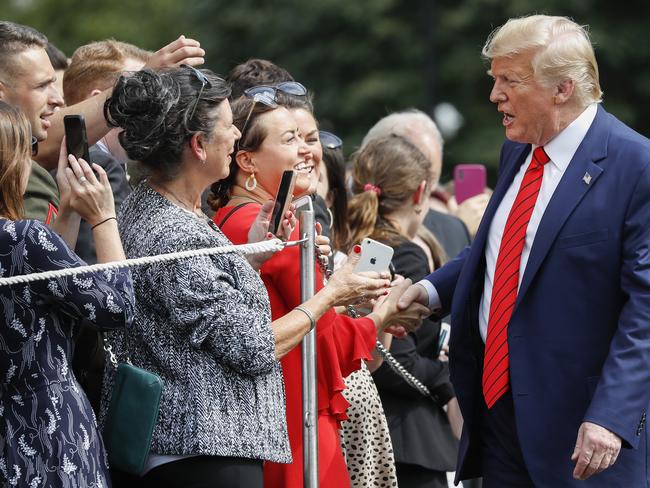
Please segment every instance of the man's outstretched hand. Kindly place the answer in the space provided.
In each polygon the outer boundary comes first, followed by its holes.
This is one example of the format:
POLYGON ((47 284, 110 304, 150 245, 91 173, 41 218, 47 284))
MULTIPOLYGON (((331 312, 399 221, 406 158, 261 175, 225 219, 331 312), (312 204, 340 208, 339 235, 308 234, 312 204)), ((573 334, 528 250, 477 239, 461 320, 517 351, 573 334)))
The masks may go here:
POLYGON ((425 306, 429 306, 429 299, 428 294, 425 288, 421 285, 416 283, 417 284, 413 284, 403 293, 398 302, 397 307, 402 310, 406 309, 413 303, 418 303, 425 306))

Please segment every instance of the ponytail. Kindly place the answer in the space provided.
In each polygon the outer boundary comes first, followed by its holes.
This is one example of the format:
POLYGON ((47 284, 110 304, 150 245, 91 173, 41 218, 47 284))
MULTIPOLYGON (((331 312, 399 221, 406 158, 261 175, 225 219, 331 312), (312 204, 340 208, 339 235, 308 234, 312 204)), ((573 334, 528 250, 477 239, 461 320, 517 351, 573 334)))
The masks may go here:
POLYGON ((372 234, 377 224, 377 220, 379 213, 379 195, 373 191, 365 191, 352 197, 348 203, 348 240, 346 244, 346 249, 349 250, 354 245, 358 243, 364 238, 372 234))

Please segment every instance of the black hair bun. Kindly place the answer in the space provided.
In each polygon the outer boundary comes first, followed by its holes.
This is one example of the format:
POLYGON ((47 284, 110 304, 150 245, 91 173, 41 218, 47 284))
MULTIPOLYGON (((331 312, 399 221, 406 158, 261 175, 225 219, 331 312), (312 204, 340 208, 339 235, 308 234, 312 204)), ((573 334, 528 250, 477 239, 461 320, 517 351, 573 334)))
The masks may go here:
POLYGON ((164 140, 167 129, 166 119, 170 109, 176 105, 181 94, 179 86, 173 78, 165 73, 159 73, 147 69, 121 76, 114 87, 112 96, 106 101, 104 108, 104 115, 109 125, 125 129, 119 134, 120 143, 131 159, 140 161, 149 157, 164 140))

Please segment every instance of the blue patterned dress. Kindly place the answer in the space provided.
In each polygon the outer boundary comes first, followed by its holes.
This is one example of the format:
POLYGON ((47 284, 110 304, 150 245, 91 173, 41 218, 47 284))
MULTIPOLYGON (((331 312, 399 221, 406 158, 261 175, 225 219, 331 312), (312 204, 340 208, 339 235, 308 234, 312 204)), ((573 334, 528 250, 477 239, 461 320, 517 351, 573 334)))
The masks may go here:
MULTIPOLYGON (((0 394, 0 486, 39 487, 110 487, 110 482, 104 448, 90 404, 74 376, 70 366, 73 350, 73 333, 82 321, 105 328, 122 327, 130 323, 133 313, 133 296, 131 279, 128 270, 82 275, 0 288, 0 376, 2 383, 0 394)), ((12 221, 0 219, 0 277, 5 277, 78 266, 84 264, 55 233, 36 221, 12 221)))

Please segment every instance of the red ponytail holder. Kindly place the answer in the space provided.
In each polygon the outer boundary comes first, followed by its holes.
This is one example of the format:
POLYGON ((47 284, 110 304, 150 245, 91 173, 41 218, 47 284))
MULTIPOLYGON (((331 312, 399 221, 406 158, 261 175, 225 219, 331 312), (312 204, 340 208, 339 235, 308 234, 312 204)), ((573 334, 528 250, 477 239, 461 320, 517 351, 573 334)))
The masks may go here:
POLYGON ((379 197, 381 194, 381 189, 377 186, 374 185, 370 183, 368 183, 363 186, 364 191, 371 191, 375 193, 379 197))

